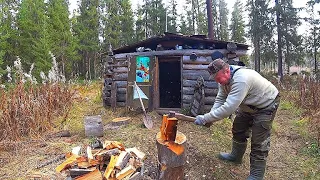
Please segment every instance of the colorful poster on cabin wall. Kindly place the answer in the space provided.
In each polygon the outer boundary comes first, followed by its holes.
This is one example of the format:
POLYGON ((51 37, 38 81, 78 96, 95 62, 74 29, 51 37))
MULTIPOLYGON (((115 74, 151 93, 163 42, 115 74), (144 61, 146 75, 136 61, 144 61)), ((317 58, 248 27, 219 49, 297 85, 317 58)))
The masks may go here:
POLYGON ((136 59, 136 82, 149 82, 149 69, 150 61, 150 57, 137 56, 136 59))

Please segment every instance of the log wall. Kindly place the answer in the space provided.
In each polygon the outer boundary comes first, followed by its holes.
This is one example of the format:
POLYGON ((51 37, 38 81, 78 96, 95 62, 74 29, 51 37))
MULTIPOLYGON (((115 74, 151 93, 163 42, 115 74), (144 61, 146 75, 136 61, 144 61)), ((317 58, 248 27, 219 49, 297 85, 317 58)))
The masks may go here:
POLYGON ((107 106, 122 106, 120 107, 126 106, 127 89, 128 69, 128 62, 126 57, 120 58, 116 58, 113 56, 109 56, 104 60, 105 62, 105 68, 104 66, 105 72, 104 84, 103 93, 103 97, 104 105, 107 106))
MULTIPOLYGON (((190 60, 189 55, 184 55, 182 59, 182 65, 181 69, 182 75, 182 108, 189 108, 194 94, 194 87, 197 82, 197 78, 201 76, 204 78, 205 92, 205 97, 204 112, 208 112, 211 108, 214 103, 215 97, 218 91, 218 84, 214 81, 209 79, 209 74, 207 71, 207 67, 211 60, 210 54, 199 57, 196 61, 190 60)), ((128 69, 128 65, 129 63, 126 57, 117 55, 119 56, 111 56, 107 57, 105 67, 106 75, 104 81, 103 97, 104 101, 104 105, 109 106, 114 102, 115 106, 126 106, 127 91, 128 69), (115 91, 116 97, 112 96, 112 91, 115 91)))
POLYGON ((214 103, 214 101, 218 91, 218 84, 214 81, 209 79, 209 73, 207 72, 207 68, 208 64, 212 61, 210 54, 196 58, 198 59, 194 61, 190 60, 190 56, 183 56, 182 71, 182 87, 182 108, 189 109, 194 97, 194 89, 195 85, 197 82, 198 77, 202 76, 204 78, 205 98, 204 104, 203 113, 210 111, 211 108, 214 103))

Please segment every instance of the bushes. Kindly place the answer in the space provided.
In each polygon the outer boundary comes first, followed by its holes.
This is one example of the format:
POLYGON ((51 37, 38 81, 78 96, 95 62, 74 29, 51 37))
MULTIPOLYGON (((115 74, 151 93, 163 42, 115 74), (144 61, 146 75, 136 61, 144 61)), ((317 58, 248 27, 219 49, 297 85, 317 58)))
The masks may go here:
POLYGON ((304 117, 311 118, 307 126, 309 127, 309 135, 317 139, 318 145, 319 147, 320 143, 320 82, 311 76, 307 76, 303 75, 303 76, 288 77, 284 78, 283 88, 281 95, 284 100, 291 102, 299 108, 303 110, 304 113, 302 114, 304 117))

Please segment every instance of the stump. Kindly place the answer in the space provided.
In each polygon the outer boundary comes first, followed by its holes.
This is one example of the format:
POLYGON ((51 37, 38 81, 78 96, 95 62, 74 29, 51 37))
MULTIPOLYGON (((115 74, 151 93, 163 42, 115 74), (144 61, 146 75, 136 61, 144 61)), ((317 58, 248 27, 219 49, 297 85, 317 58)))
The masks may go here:
POLYGON ((113 119, 111 124, 113 125, 111 126, 119 126, 126 125, 130 122, 131 118, 129 117, 121 117, 113 119))
POLYGON ((103 135, 103 128, 101 116, 86 116, 84 121, 85 127, 85 136, 88 137, 102 137, 103 135))
POLYGON ((158 153, 158 162, 159 180, 183 180, 184 178, 184 166, 186 159, 185 147, 186 141, 186 136, 182 133, 178 131, 177 132, 175 141, 166 141, 161 138, 161 132, 159 132, 156 136, 156 141, 158 153))

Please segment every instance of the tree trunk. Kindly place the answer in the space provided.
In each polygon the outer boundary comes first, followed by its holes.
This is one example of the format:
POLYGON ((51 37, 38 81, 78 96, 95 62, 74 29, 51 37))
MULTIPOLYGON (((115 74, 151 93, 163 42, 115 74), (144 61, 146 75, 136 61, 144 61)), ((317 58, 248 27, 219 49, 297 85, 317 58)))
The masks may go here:
POLYGON ((156 142, 158 153, 158 159, 159 165, 158 163, 159 170, 159 180, 183 180, 184 178, 184 166, 186 159, 185 147, 186 145, 186 136, 180 132, 177 133, 175 142, 175 146, 180 146, 180 148, 183 148, 183 152, 181 154, 177 154, 170 149, 169 150, 168 141, 163 141, 161 138, 161 132, 159 132, 156 137, 156 142))
POLYGON ((281 38, 280 21, 280 9, 278 8, 281 8, 279 4, 279 1, 277 0, 275 0, 276 8, 276 17, 277 25, 278 41, 278 53, 277 51, 278 57, 278 75, 280 79, 281 82, 283 79, 282 62, 282 45, 281 38))

